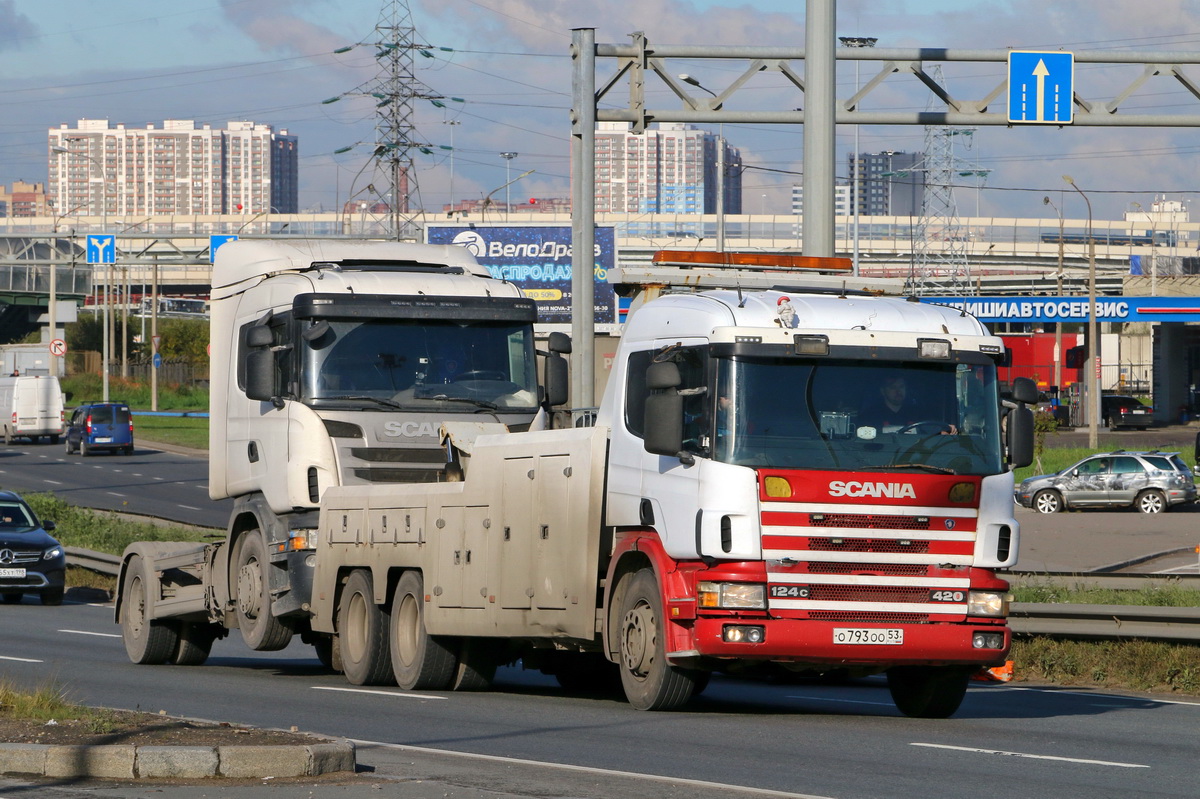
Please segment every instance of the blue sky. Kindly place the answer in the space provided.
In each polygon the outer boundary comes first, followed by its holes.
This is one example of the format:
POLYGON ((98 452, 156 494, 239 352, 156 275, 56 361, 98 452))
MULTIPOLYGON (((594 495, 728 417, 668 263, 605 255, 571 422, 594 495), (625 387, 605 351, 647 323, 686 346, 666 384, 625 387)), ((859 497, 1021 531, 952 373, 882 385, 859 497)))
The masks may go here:
MULTIPOLYGON (((266 122, 301 137, 301 207, 333 209, 344 201, 373 139, 374 101, 354 94, 379 74, 370 46, 334 56, 339 46, 371 40, 387 0, 54 0, 0 0, 0 182, 45 180, 47 128, 94 117, 139 126, 172 118, 222 125, 233 118, 266 122)), ((746 3, 699 0, 409 0, 418 39, 437 48, 435 59, 417 58, 418 75, 435 94, 464 99, 444 110, 422 101, 415 108, 419 135, 431 145, 454 145, 453 159, 443 150, 418 162, 420 194, 427 207, 449 201, 452 159, 455 196, 478 199, 506 180, 502 150, 520 153, 510 168, 536 171, 513 189, 517 196, 567 196, 570 68, 567 56, 571 27, 596 27, 599 42, 625 42, 630 31, 643 30, 652 44, 804 44, 804 4, 795 0, 746 3)), ((1190 0, 1065 0, 1045 1, 841 0, 837 10, 839 35, 876 35, 881 46, 1200 51, 1200 9, 1190 0)), ((1197 134, 1186 129, 983 129, 963 159, 993 171, 977 197, 984 216, 1040 216, 1043 193, 1063 191, 1063 172, 1096 195, 1097 216, 1115 218, 1134 200, 1147 207, 1156 192, 1182 198, 1195 186, 1197 134)), ((752 166, 743 181, 748 210, 786 211, 792 172, 802 172, 802 137, 792 128, 726 124, 725 134, 752 166)), ((1175 83, 1165 80, 1128 103, 1129 110, 1200 113, 1200 104, 1175 83)), ((919 150, 925 145, 921 127, 864 127, 859 132, 862 150, 919 150)), ((1003 76, 947 65, 947 81, 963 97, 984 93, 1003 76)), ((873 100, 880 107, 920 109, 928 98, 891 79, 873 100)), ((854 68, 844 63, 838 74, 839 98, 853 92, 854 68)), ((852 129, 838 129, 839 165, 854 142, 852 129)), ((960 214, 975 214, 976 192, 960 192, 960 214)), ((703 79, 718 84, 729 75, 714 67, 703 79)), ((762 107, 769 107, 774 89, 763 86, 762 107)), ((1083 214, 1066 197, 1067 215, 1083 214)), ((1130 80, 1114 73, 1111 86, 1130 80)), ((862 81, 874 72, 864 63, 862 81)))

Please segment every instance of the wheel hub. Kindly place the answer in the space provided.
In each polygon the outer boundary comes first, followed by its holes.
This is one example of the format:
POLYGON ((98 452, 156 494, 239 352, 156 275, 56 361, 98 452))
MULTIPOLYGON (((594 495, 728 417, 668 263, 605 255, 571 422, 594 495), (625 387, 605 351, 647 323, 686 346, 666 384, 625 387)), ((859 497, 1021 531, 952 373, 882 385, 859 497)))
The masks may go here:
POLYGON ((652 611, 648 606, 640 605, 628 611, 623 621, 622 630, 623 639, 622 652, 623 664, 628 671, 642 677, 648 670, 653 657, 656 630, 652 611))
POLYGON ((262 584, 257 561, 251 560, 240 567, 238 574, 238 609, 246 618, 255 619, 259 616, 262 584))

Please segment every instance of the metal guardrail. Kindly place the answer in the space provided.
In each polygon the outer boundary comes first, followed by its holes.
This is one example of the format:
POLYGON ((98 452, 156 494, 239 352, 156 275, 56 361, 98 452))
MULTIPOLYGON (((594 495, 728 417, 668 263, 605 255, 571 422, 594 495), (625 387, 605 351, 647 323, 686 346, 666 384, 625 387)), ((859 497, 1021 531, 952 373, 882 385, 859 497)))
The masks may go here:
POLYGON ((1200 574, 1192 575, 1181 574, 1177 575, 1152 574, 1077 572, 1009 572, 1000 575, 1014 586, 1061 585, 1077 588, 1091 589, 1095 588, 1104 589, 1137 590, 1144 588, 1171 585, 1200 591, 1200 574))
MULTIPOLYGON (((1059 603, 1013 603, 1008 623, 1015 634, 1061 635, 1101 639, 1136 638, 1193 642, 1200 642, 1200 608, 1123 605, 1090 605, 1059 603)), ((1008 575, 1015 584, 1039 582, 1069 583, 1081 587, 1132 590, 1159 584, 1173 584, 1200 589, 1200 574, 1180 576, 1052 573, 1016 573, 1008 575)), ((66 547, 69 564, 114 577, 119 575, 120 557, 80 548, 66 547)))
POLYGON ((119 569, 121 560, 119 556, 101 553, 81 548, 69 547, 64 547, 66 551, 68 564, 88 569, 97 573, 113 577, 119 576, 119 569))

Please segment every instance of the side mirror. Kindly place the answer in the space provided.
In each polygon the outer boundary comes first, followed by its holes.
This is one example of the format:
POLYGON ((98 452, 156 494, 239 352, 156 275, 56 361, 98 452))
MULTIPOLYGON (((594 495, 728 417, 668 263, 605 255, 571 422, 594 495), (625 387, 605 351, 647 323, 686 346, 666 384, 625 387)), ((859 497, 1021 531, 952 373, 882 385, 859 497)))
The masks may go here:
POLYGON ((545 392, 545 401, 548 406, 558 406, 567 403, 569 399, 569 371, 567 359, 556 351, 553 351, 545 357, 543 385, 545 392))
POLYGON ((47 532, 51 532, 55 530, 57 526, 53 520, 44 519, 41 523, 42 529, 47 532))
POLYGON ((645 378, 647 387, 652 393, 646 399, 644 425, 645 432, 644 447, 650 453, 667 456, 677 456, 681 453, 683 438, 683 399, 677 390, 681 380, 677 365, 672 362, 650 364, 645 378))
POLYGON ((272 351, 264 348, 251 351, 246 357, 246 394, 249 399, 261 401, 273 401, 276 395, 274 389, 274 355, 272 351))
POLYGON ((572 353, 572 343, 568 335, 562 332, 551 332, 548 337, 547 346, 550 351, 555 353, 568 354, 572 353))
POLYGON ((247 331, 246 345, 252 348, 270 347, 273 343, 273 336, 269 326, 262 324, 256 324, 247 331))
POLYGON ((1032 410, 1022 405, 1010 411, 1007 417, 1007 443, 1010 465, 1015 469, 1027 466, 1034 461, 1034 418, 1032 410))
POLYGON ((1039 393, 1035 382, 1029 378, 1021 377, 1016 377, 1013 382, 1011 396, 1014 401, 1034 406, 1037 402, 1039 393))

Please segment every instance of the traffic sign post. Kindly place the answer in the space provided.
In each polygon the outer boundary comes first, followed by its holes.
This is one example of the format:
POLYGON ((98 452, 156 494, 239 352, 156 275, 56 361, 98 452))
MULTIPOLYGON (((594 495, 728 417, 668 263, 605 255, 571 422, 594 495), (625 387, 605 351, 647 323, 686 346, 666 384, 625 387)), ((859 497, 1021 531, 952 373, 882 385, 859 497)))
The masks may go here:
POLYGON ((1008 59, 1008 122, 1015 124, 1047 124, 1064 125, 1073 123, 1073 52, 1010 51, 1008 59))

